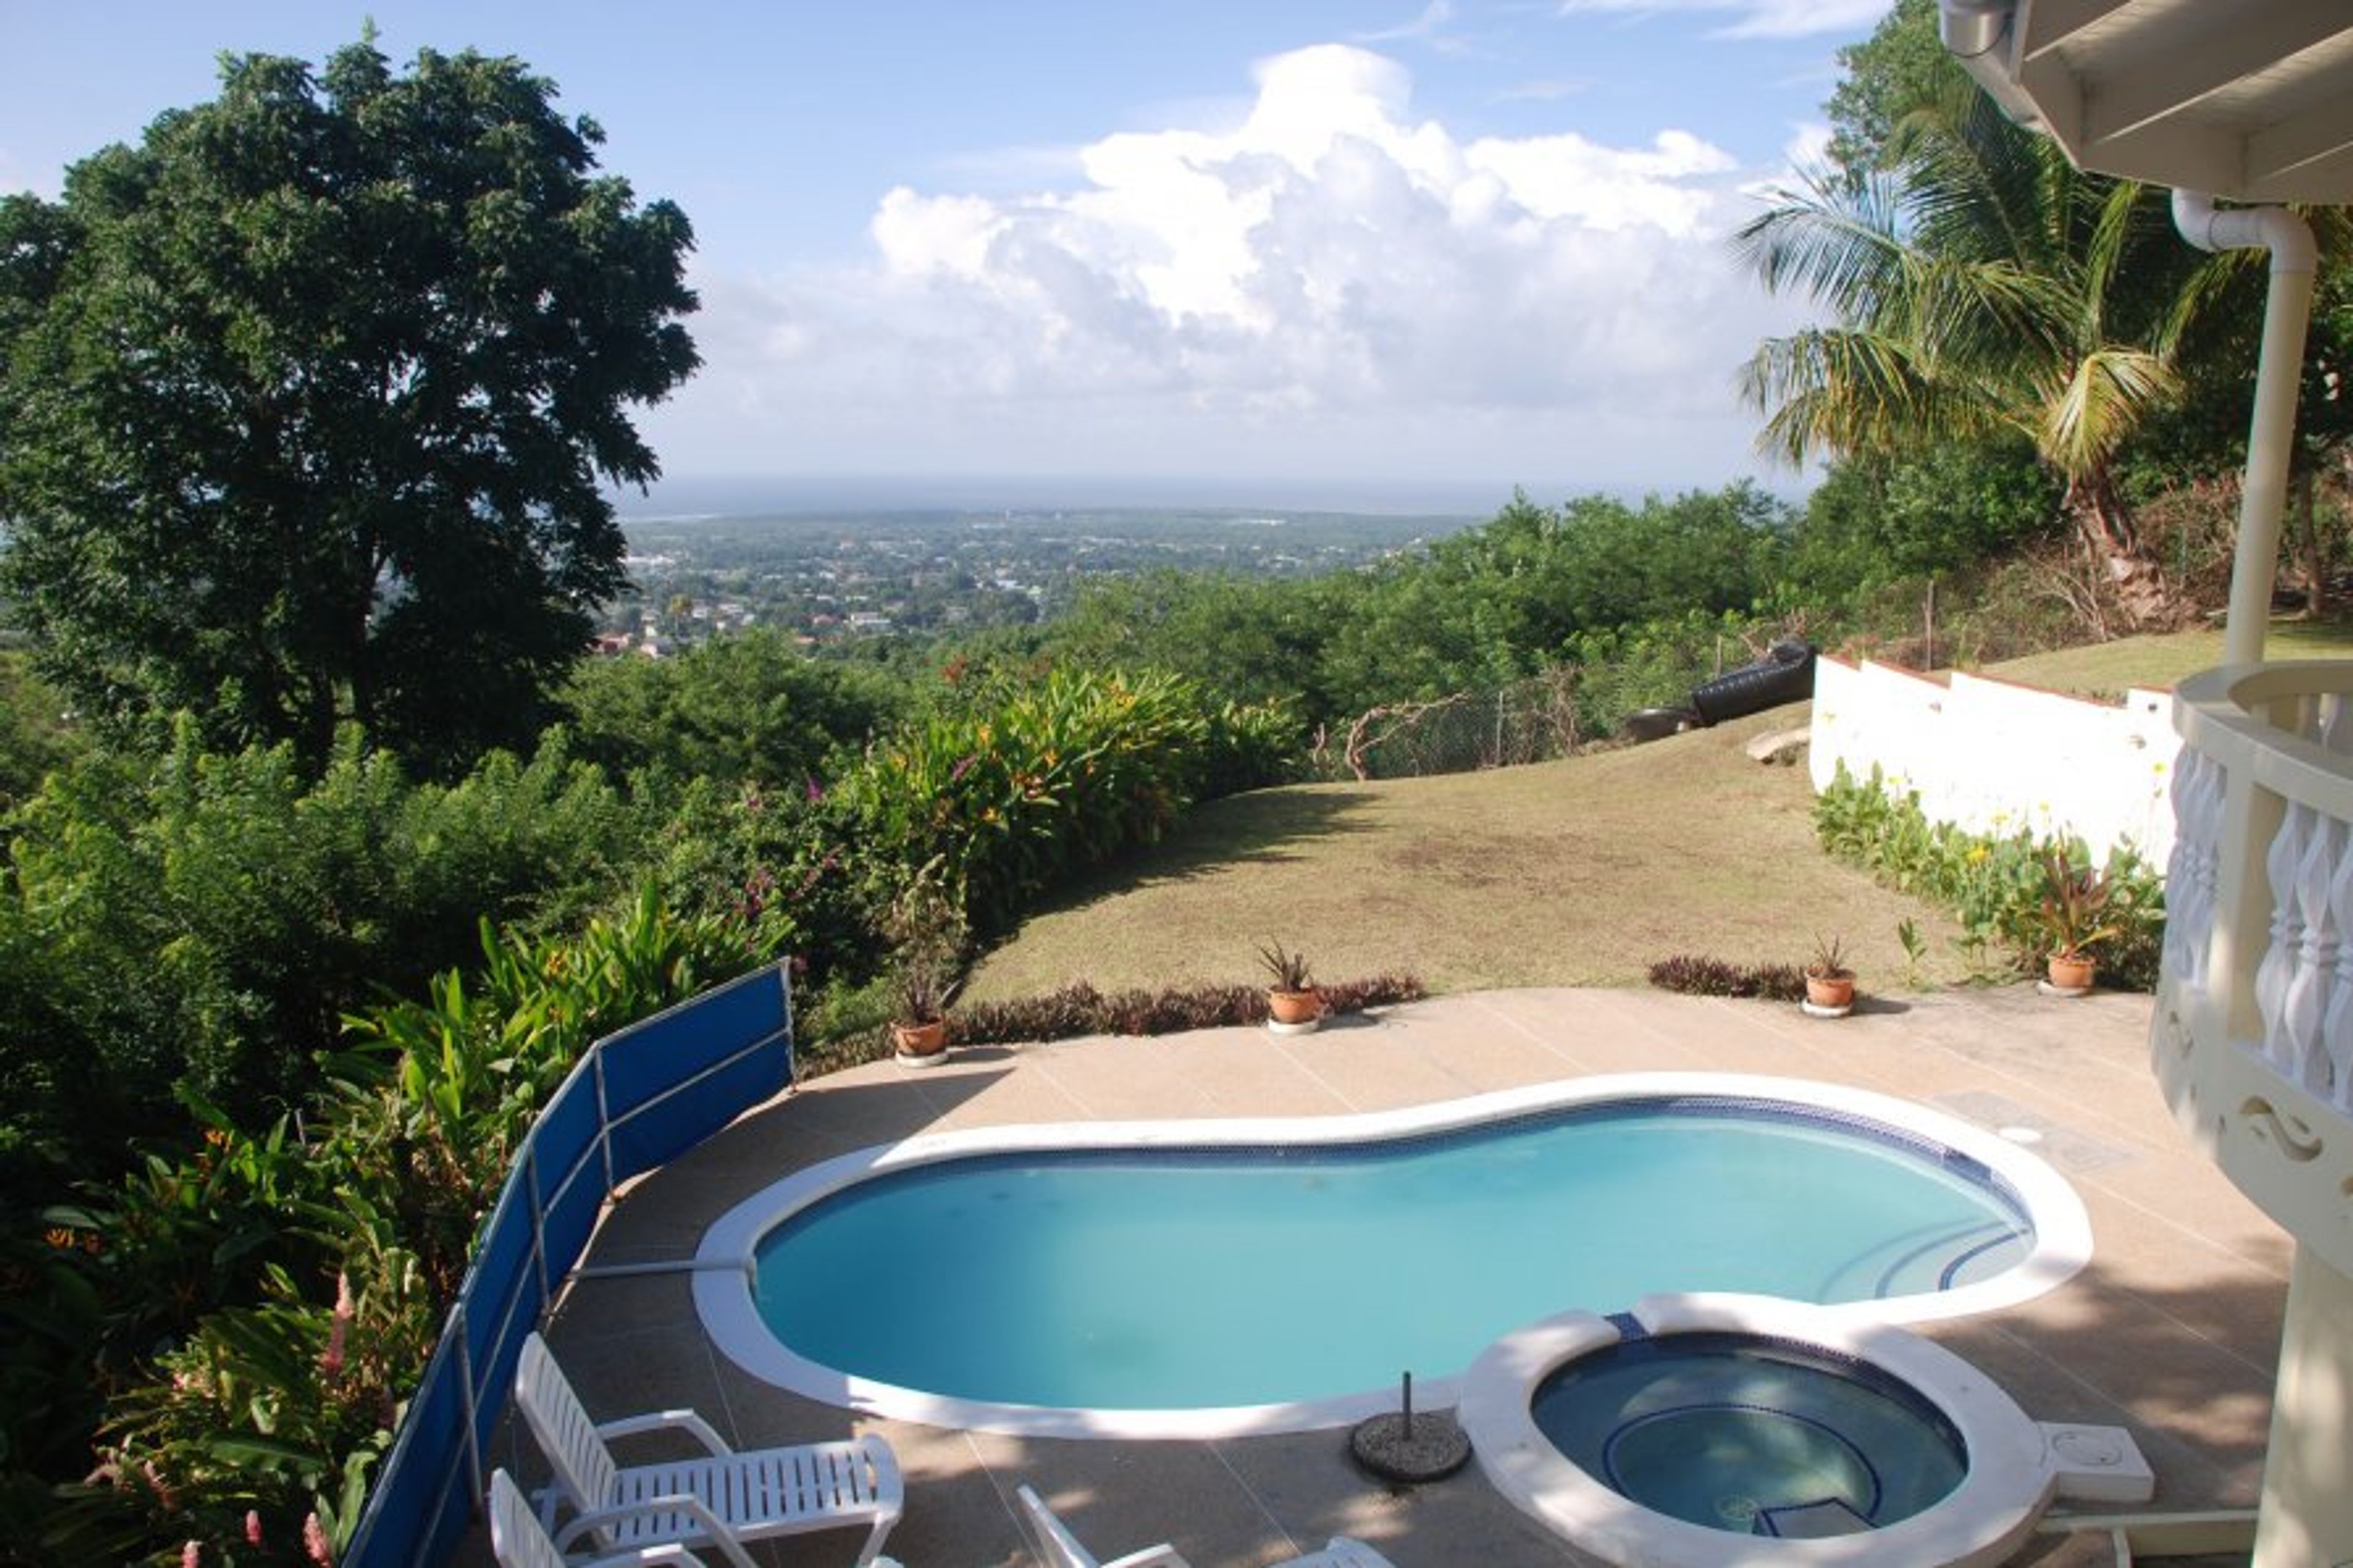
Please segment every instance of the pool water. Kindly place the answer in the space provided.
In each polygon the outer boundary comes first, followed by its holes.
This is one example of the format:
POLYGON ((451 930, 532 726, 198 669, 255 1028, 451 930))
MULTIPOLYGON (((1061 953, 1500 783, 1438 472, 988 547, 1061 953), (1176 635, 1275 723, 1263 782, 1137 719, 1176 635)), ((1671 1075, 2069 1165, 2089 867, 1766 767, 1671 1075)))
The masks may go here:
POLYGON ((1817 1537, 1858 1533, 1910 1519, 1951 1494, 1968 1474, 1965 1449, 1950 1422, 1918 1392, 1867 1364, 1846 1362, 1814 1349, 1733 1333, 1690 1333, 1627 1342, 1564 1365, 1540 1384, 1530 1405, 1537 1426, 1567 1458, 1631 1501, 1685 1522, 1745 1535, 1817 1537))
POLYGON ((1572 1306, 1609 1311, 1655 1291, 1742 1291, 1830 1304, 1942 1290, 1999 1275, 2033 1249, 2033 1227, 1982 1167, 1885 1129, 1797 1114, 1786 1104, 1705 1099, 1615 1101, 1409 1140, 1354 1145, 1159 1151, 1076 1150, 955 1158, 860 1180, 790 1215, 756 1248, 755 1305, 770 1331, 801 1358, 859 1379, 997 1404, 1145 1411, 1271 1405, 1395 1386, 1400 1372, 1451 1376, 1508 1328, 1572 1306))

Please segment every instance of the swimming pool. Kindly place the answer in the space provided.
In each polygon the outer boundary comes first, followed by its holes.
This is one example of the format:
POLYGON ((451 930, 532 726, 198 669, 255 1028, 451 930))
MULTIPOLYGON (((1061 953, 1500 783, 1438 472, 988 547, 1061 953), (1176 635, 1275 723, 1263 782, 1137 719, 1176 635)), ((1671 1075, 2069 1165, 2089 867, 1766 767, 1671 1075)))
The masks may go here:
POLYGON ((816 1165, 737 1206, 704 1237, 694 1289, 706 1324, 729 1357, 765 1380, 846 1406, 981 1429, 1173 1436, 1300 1429, 1343 1423, 1388 1404, 1399 1372, 1412 1371, 1434 1405, 1489 1342, 1529 1318, 1578 1305, 1607 1310, 1658 1290, 1736 1290, 1830 1303, 1876 1321, 1942 1316, 2021 1299, 2064 1279, 2089 1251, 2081 1205, 2054 1173, 2000 1139, 1887 1097, 1794 1080, 1661 1073, 1589 1079, 1371 1117, 1022 1128, 921 1138, 816 1165))

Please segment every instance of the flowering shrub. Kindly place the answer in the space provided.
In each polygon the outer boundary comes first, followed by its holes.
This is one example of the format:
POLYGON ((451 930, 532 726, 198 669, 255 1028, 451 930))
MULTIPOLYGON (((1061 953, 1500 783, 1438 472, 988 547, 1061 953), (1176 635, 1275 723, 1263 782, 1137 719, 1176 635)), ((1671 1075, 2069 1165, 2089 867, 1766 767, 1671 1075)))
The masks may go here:
MULTIPOLYGON (((1980 951, 1999 946, 2020 970, 2040 963, 2052 947, 2044 906, 2052 856, 2067 866, 2084 867, 2087 860, 2080 840, 2059 844, 2023 834, 2000 836, 1971 833, 1949 823, 1929 824, 1914 792, 1898 798, 1889 794, 1879 768, 1860 783, 1841 764, 1831 786, 1817 800, 1814 816, 1819 837, 1831 855, 1872 870, 1880 880, 1948 908, 1964 928, 1967 943, 1980 951)), ((2158 875, 2127 847, 2117 847, 2099 871, 2105 891, 2104 922, 2115 929, 2099 951, 2104 978, 2119 986, 2148 990, 2156 982, 2164 923, 2164 892, 2158 875)))
POLYGON ((357 1044, 329 1065, 332 1081, 295 1139, 282 1123, 264 1139, 216 1123, 202 1150, 177 1163, 155 1156, 104 1204, 60 1213, 60 1229, 75 1241, 81 1296, 111 1322, 105 1342, 137 1346, 111 1365, 99 1471, 87 1484, 61 1489, 39 1543, 55 1562, 167 1561, 194 1550, 201 1563, 326 1563, 354 1528, 368 1486, 463 1274, 474 1234, 533 1116, 591 1041, 748 969, 766 956, 732 919, 680 920, 648 891, 572 941, 532 942, 482 924, 483 966, 470 982, 452 972, 435 978, 427 1000, 388 1003, 348 1022, 357 1044), (173 1268, 196 1283, 185 1313, 161 1319, 153 1305, 173 1268))

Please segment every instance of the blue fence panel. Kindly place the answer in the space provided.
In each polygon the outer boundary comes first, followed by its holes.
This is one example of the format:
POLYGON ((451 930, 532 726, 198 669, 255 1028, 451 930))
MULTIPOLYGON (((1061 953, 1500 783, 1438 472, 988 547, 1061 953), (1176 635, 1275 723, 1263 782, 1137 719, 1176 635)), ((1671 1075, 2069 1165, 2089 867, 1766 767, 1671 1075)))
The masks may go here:
POLYGON ((446 1333, 408 1406, 394 1448, 378 1475, 368 1501, 366 1517, 347 1560, 352 1563, 410 1565, 442 1561, 463 1536, 475 1505, 470 1487, 465 1484, 465 1380, 454 1337, 446 1333))
POLYGON ((751 1043, 785 1031, 788 1016, 785 984, 779 972, 770 968, 742 977, 724 987, 634 1025, 606 1040, 600 1052, 607 1117, 617 1123, 631 1110, 662 1095, 751 1043))
POLYGON ((550 1191, 548 1173, 543 1168, 541 1176, 543 1211, 541 1245, 551 1286, 577 1262, 592 1234, 607 1194, 602 1157, 593 1152, 550 1191))
POLYGON ((615 1180, 621 1180, 666 1163, 723 1128, 746 1107, 771 1094, 790 1079, 784 1067, 788 1058, 788 1046, 780 1038, 770 1045, 716 1068, 670 1095, 649 1100, 623 1118, 617 1114, 608 1134, 615 1180))
POLYGON ((541 1112, 528 1137, 539 1162, 539 1190, 543 1200, 576 1164, 597 1157, 597 1142, 602 1127, 594 1063, 585 1061, 572 1072, 541 1112))
POLYGON ((409 1406, 344 1560, 345 1568, 409 1568, 443 1562, 465 1535, 487 1479, 479 1460, 502 1413, 522 1341, 536 1324, 546 1289, 568 1272, 586 1245, 615 1181, 673 1158, 792 1080, 790 999, 780 964, 754 973, 596 1043, 543 1111, 511 1171, 480 1240, 455 1310, 409 1406))
POLYGON ((533 1251, 538 1218, 523 1183, 508 1181, 478 1242, 459 1296, 466 1303, 467 1355, 479 1366, 489 1348, 489 1336, 522 1287, 531 1284, 536 1310, 536 1263, 533 1251))

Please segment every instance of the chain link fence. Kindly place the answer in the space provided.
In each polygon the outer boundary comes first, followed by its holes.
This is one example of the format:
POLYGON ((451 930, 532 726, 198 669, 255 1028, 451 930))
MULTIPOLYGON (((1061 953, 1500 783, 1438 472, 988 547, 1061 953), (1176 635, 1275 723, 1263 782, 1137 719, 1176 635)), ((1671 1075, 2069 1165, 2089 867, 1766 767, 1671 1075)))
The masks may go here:
POLYGON ((1563 665, 1486 692, 1462 692, 1432 700, 1383 705, 1366 711, 1337 734, 1326 730, 1311 754, 1311 770, 1317 778, 1366 780, 1453 773, 1546 761, 1570 755, 1579 747, 1580 731, 1577 700, 1580 672, 1575 666, 1563 665))

